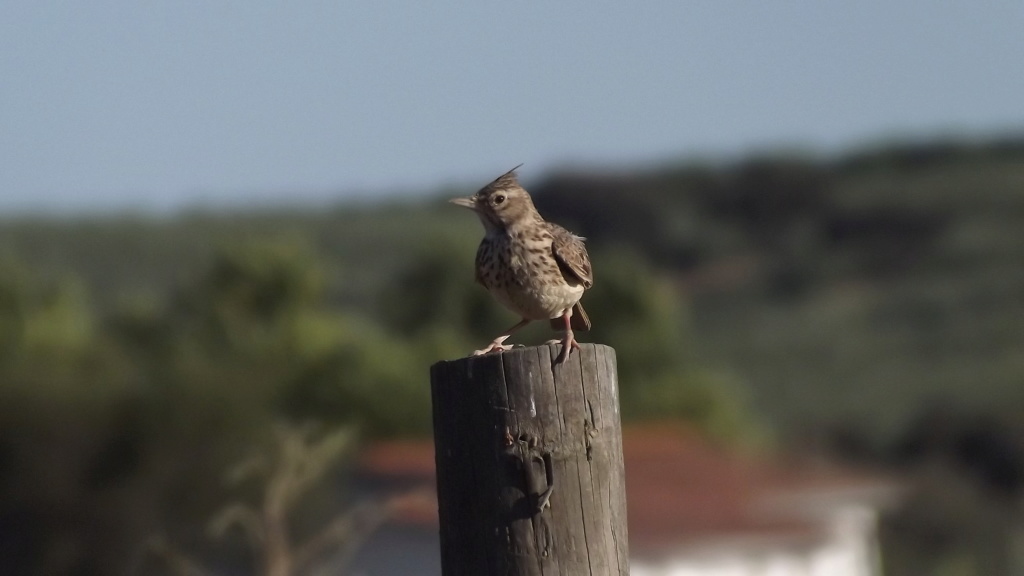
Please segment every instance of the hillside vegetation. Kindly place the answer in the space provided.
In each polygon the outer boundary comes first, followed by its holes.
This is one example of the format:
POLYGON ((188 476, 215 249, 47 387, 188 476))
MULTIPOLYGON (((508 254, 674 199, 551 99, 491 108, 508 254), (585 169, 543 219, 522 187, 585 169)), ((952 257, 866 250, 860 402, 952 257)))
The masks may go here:
MULTIPOLYGON (((834 157, 767 156, 720 164, 679 163, 635 172, 565 171, 538 178, 522 175, 543 215, 587 237, 597 281, 584 300, 595 327, 584 339, 610 344, 618 350, 624 418, 685 418, 723 441, 750 447, 770 445, 826 452, 927 477, 933 490, 890 523, 894 574, 925 574, 930 568, 969 565, 991 574, 1009 565, 1017 515, 998 512, 1024 488, 1024 441, 1017 432, 1024 400, 1024 138, 998 141, 897 146, 834 157)), ((472 281, 472 259, 482 231, 475 217, 444 202, 448 195, 369 206, 187 213, 166 217, 127 215, 81 218, 8 218, 0 223, 0 524, 16 521, 19 531, 0 531, 0 550, 29 551, 0 560, 0 573, 119 573, 142 537, 155 533, 186 535, 225 498, 217 479, 235 457, 265 442, 274 421, 357 424, 365 435, 425 434, 429 431, 428 365, 478 348, 516 320, 472 281), (99 522, 112 528, 100 534, 87 528, 99 522)), ((551 337, 546 326, 535 326, 514 340, 536 344, 551 337)))
MULTIPOLYGON (((947 399, 987 408, 1024 400, 1021 383, 1024 343, 1024 141, 1009 139, 985 144, 943 143, 873 150, 829 160, 782 157, 753 158, 731 164, 666 166, 641 173, 557 173, 538 181, 524 177, 542 213, 590 239, 599 286, 635 254, 676 287, 686 314, 687 351, 742 383, 767 419, 783 429, 836 420, 870 423, 871 433, 891 433, 925 401, 947 399)), ((471 258, 481 232, 474 218, 436 199, 348 209, 185 214, 168 218, 117 216, 104 218, 9 220, 0 224, 0 244, 7 256, 47 279, 80 279, 83 290, 105 311, 136 301, 157 301, 200 277, 222 250, 255 241, 296 243, 307 247, 323 270, 326 303, 374 323, 408 330, 409 317, 426 314, 421 324, 459 324, 478 341, 513 318, 488 302, 471 283, 471 258), (403 291, 394 285, 427 263, 441 265, 446 286, 403 291), (460 318, 459 304, 427 301, 447 294, 422 294, 430 290, 468 295, 485 319, 460 318)), ((598 313, 596 326, 608 325, 598 313)))

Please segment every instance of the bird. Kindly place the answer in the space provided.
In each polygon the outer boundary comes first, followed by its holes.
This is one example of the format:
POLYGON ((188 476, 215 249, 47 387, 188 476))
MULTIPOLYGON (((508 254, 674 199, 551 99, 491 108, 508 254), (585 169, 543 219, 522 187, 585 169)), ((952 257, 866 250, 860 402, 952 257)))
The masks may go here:
POLYGON ((475 279, 503 306, 521 317, 518 323, 501 333, 485 348, 475 351, 474 356, 513 348, 503 342, 530 322, 548 320, 554 330, 564 330, 561 352, 554 363, 563 364, 574 349, 580 349, 573 330, 590 330, 591 322, 580 302, 581 297, 593 284, 592 266, 584 243, 585 239, 556 224, 544 220, 536 208, 529 193, 519 184, 516 172, 521 164, 487 184, 472 196, 453 198, 449 202, 473 211, 483 224, 485 234, 477 250, 475 262, 475 279))

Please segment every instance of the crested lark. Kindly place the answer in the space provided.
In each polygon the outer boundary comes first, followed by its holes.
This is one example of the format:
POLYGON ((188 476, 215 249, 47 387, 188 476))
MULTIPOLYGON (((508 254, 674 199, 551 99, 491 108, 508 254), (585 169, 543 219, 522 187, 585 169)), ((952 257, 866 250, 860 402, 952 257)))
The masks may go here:
POLYGON ((582 238, 555 224, 544 221, 536 209, 529 194, 519 185, 515 172, 518 166, 477 191, 473 196, 452 199, 451 202, 476 212, 486 230, 476 255, 475 277, 502 305, 521 316, 522 320, 498 336, 484 349, 475 351, 475 355, 512 348, 502 343, 514 332, 534 320, 550 320, 553 329, 565 329, 561 352, 555 363, 564 363, 573 349, 580 349, 572 329, 589 330, 590 322, 579 301, 585 290, 593 284, 592 268, 582 238))

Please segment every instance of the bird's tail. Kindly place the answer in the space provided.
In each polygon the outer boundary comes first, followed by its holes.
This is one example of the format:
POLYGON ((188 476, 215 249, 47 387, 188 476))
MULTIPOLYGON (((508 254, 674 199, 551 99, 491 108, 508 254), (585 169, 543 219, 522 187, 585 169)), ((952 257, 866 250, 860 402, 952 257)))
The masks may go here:
MULTIPOLYGON (((587 314, 580 303, 578 301, 573 307, 570 323, 573 330, 588 331, 591 327, 591 323, 587 314)), ((562 317, 550 319, 551 328, 559 331, 564 330, 564 322, 562 317)))

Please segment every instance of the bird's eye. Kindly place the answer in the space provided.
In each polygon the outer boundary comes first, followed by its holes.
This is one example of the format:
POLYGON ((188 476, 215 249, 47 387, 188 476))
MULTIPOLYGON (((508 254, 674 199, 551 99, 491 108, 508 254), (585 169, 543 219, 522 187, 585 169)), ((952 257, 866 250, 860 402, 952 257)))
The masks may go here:
POLYGON ((506 198, 504 195, 499 194, 494 197, 494 203, 496 204, 500 204, 504 202, 506 198))

